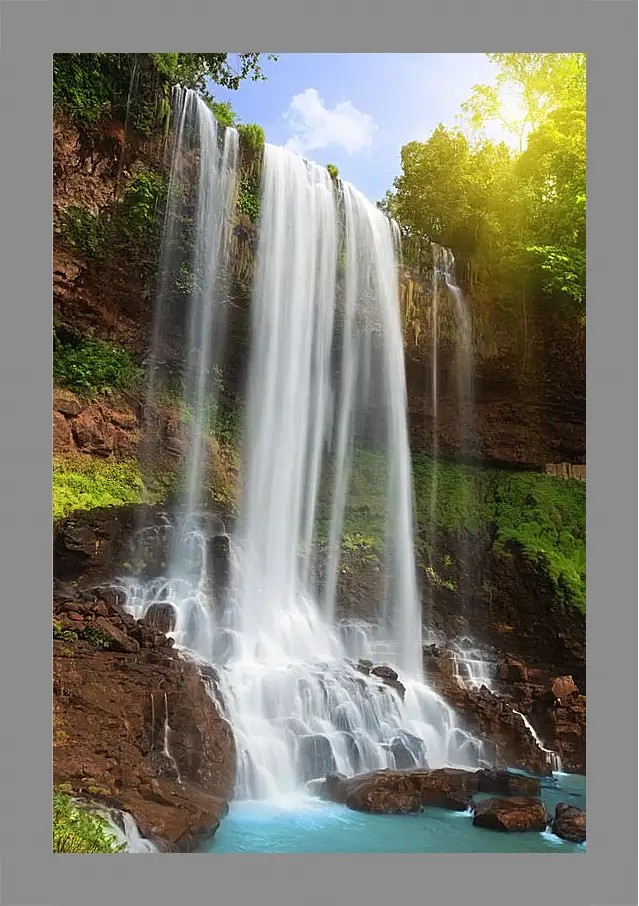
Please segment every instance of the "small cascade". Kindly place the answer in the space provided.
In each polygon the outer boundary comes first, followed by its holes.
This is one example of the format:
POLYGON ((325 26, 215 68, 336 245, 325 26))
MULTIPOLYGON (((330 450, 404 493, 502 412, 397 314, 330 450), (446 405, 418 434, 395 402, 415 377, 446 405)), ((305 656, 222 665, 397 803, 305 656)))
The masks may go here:
POLYGON ((563 770, 561 759, 557 753, 545 747, 538 736, 534 728, 526 716, 513 708, 513 713, 519 716, 530 733, 539 749, 544 753, 547 762, 553 772, 562 772, 563 770))
POLYGON ((164 708, 163 743, 162 754, 171 762, 175 769, 177 776, 177 782, 182 783, 178 766, 170 750, 170 729, 168 711, 168 701, 166 691, 164 694, 164 708))
POLYGON ((171 764, 174 769, 178 783, 182 782, 178 766, 176 761, 170 750, 170 729, 168 713, 168 700, 166 692, 163 693, 164 717, 162 724, 161 743, 157 738, 155 729, 156 723, 155 694, 151 692, 151 747, 150 751, 153 753, 161 753, 171 764))
POLYGON ((493 693, 494 690, 493 671, 491 671, 491 665, 482 657, 482 653, 478 649, 458 646, 454 646, 451 650, 455 676, 459 684, 465 688, 472 689, 479 689, 483 686, 493 693))
POLYGON ((118 810, 100 810, 96 812, 107 821, 110 829, 119 845, 125 844, 127 854, 152 853, 159 853, 158 848, 149 840, 142 836, 134 819, 130 813, 118 810))

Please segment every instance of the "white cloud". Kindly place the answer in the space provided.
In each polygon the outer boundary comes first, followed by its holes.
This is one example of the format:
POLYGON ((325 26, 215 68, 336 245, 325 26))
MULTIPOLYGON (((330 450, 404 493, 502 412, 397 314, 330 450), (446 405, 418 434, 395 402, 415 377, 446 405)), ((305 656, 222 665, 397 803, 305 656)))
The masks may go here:
POLYGON ((372 116, 355 108, 349 100, 339 103, 331 110, 326 108, 316 89, 309 88, 293 97, 288 111, 285 115, 294 134, 287 143, 287 147, 300 154, 330 146, 340 146, 351 154, 370 146, 377 126, 372 116))

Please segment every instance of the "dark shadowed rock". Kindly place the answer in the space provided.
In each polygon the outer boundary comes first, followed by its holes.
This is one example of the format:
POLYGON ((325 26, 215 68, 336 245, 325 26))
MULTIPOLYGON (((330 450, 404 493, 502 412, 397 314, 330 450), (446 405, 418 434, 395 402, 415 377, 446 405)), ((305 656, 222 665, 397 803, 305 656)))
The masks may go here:
POLYGON ((510 772, 490 769, 483 769, 478 772, 479 784, 479 791, 503 796, 507 795, 539 797, 541 790, 540 780, 528 777, 510 772))
POLYGON ((491 798, 475 804, 473 824, 478 827, 505 832, 520 832, 533 831, 540 832, 545 830, 549 819, 542 801, 530 798, 512 798, 491 798))
POLYGON ((385 680, 389 680, 394 681, 398 680, 398 673, 390 667, 385 665, 377 665, 370 670, 371 674, 385 680))
POLYGON ((316 735, 308 735, 301 737, 299 748, 299 778, 303 782, 329 774, 337 769, 330 740, 324 735, 318 734, 316 735))
POLYGON ((563 803, 559 803, 556 807, 553 825, 553 830, 556 835, 561 838, 574 843, 583 843, 586 839, 586 812, 574 806, 563 803))
POLYGON ((145 623, 152 629, 164 633, 171 632, 175 629, 176 621, 176 613, 174 608, 170 603, 164 602, 154 602, 148 609, 144 618, 145 623))

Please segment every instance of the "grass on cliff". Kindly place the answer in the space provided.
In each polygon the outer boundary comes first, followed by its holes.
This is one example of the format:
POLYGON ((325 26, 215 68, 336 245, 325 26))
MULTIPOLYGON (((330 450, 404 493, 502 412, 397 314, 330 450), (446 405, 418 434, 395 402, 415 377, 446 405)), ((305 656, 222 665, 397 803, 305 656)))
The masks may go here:
MULTIPOLYGON (((507 557, 509 546, 515 544, 553 581, 558 598, 585 612, 586 600, 586 483, 538 473, 485 469, 446 462, 437 463, 423 454, 414 454, 413 459, 414 507, 418 537, 428 539, 434 515, 435 529, 458 535, 465 531, 492 539, 493 549, 507 557)), ((384 460, 374 453, 359 451, 355 454, 341 542, 347 548, 357 541, 361 548, 381 547, 384 535, 386 487, 384 460)), ((319 513, 318 539, 326 542, 329 511, 324 504, 319 513)))
POLYGON ((58 788, 53 792, 53 853, 89 853, 112 854, 125 852, 125 844, 119 844, 115 836, 111 831, 106 820, 92 813, 73 800, 67 793, 58 788))
POLYGON ((68 516, 71 512, 109 506, 121 506, 126 504, 141 503, 147 498, 146 490, 137 462, 127 461, 103 460, 78 456, 61 456, 54 459, 53 476, 53 516, 56 520, 68 516))

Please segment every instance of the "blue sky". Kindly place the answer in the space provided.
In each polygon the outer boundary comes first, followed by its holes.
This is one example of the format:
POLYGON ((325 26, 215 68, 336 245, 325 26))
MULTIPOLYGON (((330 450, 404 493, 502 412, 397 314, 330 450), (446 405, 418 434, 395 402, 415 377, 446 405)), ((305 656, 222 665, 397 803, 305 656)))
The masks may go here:
MULTIPOLYGON (((213 92, 218 100, 230 100, 242 123, 257 122, 264 128, 268 143, 289 146, 320 164, 335 163, 343 178, 351 182, 373 201, 380 199, 400 172, 400 148, 410 140, 426 140, 439 122, 454 128, 461 103, 469 98, 475 84, 493 81, 496 69, 485 54, 281 54, 277 62, 264 62, 266 82, 246 82, 235 92, 214 86, 213 92)), ((492 138, 503 138, 495 129, 492 138)))

